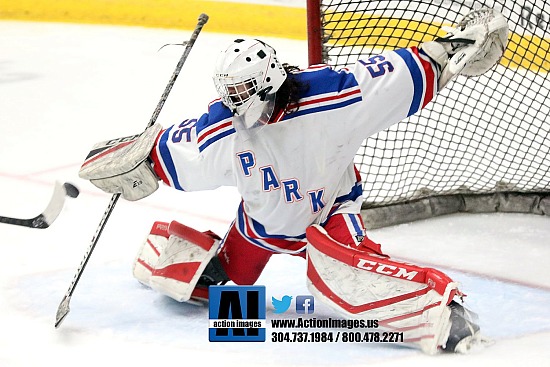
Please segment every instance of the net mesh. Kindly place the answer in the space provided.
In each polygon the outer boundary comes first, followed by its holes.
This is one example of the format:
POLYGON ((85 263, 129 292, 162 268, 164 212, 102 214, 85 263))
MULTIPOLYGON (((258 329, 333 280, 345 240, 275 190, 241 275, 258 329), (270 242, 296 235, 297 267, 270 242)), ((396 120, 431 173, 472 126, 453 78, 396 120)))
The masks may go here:
POLYGON ((464 14, 483 5, 499 10, 508 20, 510 31, 508 47, 500 63, 483 76, 469 78, 458 76, 431 102, 419 113, 365 140, 354 160, 364 179, 364 208, 384 206, 439 195, 490 193, 498 192, 545 193, 550 191, 550 110, 548 73, 550 69, 550 25, 549 0, 509 1, 502 0, 485 2, 436 0, 426 1, 379 1, 321 0, 323 61, 336 67, 352 66, 359 56, 377 54, 383 50, 412 46, 445 34, 439 29, 443 25, 451 26, 459 21, 464 14))

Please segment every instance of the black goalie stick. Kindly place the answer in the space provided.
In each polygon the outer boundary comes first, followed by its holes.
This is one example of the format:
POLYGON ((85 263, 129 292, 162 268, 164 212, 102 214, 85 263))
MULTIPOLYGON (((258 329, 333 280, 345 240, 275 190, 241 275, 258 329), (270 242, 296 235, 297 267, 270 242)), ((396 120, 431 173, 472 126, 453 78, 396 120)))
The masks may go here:
POLYGON ((49 203, 45 210, 40 214, 35 217, 27 219, 23 219, 10 217, 0 216, 0 223, 23 226, 25 227, 43 229, 48 228, 53 223, 60 213, 63 208, 66 195, 72 198, 76 198, 79 194, 79 190, 74 185, 67 183, 62 184, 58 182, 56 182, 54 190, 49 203))
MULTIPOLYGON (((70 301, 75 289, 96 245, 109 218, 121 194, 118 193, 113 195, 102 217, 90 244, 78 268, 70 285, 57 310, 56 314, 55 327, 59 327, 70 311, 70 301)), ((183 44, 185 47, 184 51, 165 89, 147 126, 148 128, 154 125, 167 98, 200 32, 208 20, 208 16, 202 13, 199 17, 198 22, 189 40, 183 44)))

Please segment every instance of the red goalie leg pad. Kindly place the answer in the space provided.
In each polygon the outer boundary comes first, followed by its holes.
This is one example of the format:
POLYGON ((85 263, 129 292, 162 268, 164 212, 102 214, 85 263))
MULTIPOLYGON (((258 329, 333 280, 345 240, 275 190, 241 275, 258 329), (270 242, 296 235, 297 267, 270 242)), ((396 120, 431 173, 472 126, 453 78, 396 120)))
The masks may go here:
POLYGON ((447 276, 438 270, 393 260, 386 256, 378 254, 378 248, 371 249, 344 245, 330 237, 324 228, 314 224, 306 230, 308 243, 307 247, 308 261, 307 273, 309 290, 315 297, 348 317, 363 319, 377 319, 381 328, 404 333, 403 341, 417 346, 428 353, 433 354, 448 338, 450 327, 450 310, 447 306, 458 291, 457 285, 447 276))
MULTIPOLYGON (((373 252, 367 251, 344 246, 330 237, 318 226, 311 226, 306 229, 306 234, 308 241, 314 248, 327 256, 353 267, 382 275, 424 284, 438 293, 444 295, 447 285, 453 281, 445 274, 435 269, 422 267, 402 262, 392 260, 385 255, 380 255, 373 252)), ((454 291, 447 303, 451 301, 455 294, 454 291)), ((308 267, 308 275, 311 268, 314 272, 314 267, 308 267)))
MULTIPOLYGON (((172 221, 168 227, 168 231, 169 235, 174 235, 181 239, 189 242, 201 248, 208 253, 212 248, 217 242, 218 238, 210 231, 204 233, 182 224, 176 221, 172 221)), ((161 268, 155 268, 153 271, 153 276, 159 276, 174 279, 182 282, 189 283, 196 274, 198 269, 201 264, 201 261, 187 261, 189 262, 173 263, 161 268)))
MULTIPOLYGON (((198 281, 206 266, 215 255, 218 248, 219 239, 211 232, 201 232, 172 220, 168 227, 169 239, 164 249, 161 253, 153 270, 149 283, 152 288, 176 300, 181 302, 189 300, 198 281)), ((204 293, 196 296, 201 299, 204 293)))
POLYGON ((211 231, 201 232, 192 228, 182 224, 176 221, 172 221, 169 225, 168 230, 169 235, 175 235, 181 238, 189 241, 201 247, 205 250, 208 251, 216 241, 222 239, 211 231))

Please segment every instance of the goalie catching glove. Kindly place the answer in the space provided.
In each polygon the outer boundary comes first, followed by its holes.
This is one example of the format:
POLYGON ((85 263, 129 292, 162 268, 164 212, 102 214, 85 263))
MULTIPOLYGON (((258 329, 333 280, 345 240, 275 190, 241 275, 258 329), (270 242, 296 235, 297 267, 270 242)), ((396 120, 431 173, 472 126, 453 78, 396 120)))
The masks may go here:
POLYGON ((438 62, 442 70, 439 85, 441 90, 455 75, 476 76, 484 74, 499 62, 506 48, 509 30, 507 22, 501 13, 493 9, 483 8, 472 11, 465 15, 455 28, 449 27, 442 27, 448 34, 433 41, 423 43, 422 48, 431 58, 438 62))
POLYGON ((127 200, 134 201, 141 199, 155 192, 159 188, 158 179, 149 162, 148 158, 157 137, 162 128, 159 124, 155 124, 147 129, 140 135, 110 140, 96 144, 88 155, 79 172, 79 177, 88 180, 103 191, 114 194, 119 193, 127 200))

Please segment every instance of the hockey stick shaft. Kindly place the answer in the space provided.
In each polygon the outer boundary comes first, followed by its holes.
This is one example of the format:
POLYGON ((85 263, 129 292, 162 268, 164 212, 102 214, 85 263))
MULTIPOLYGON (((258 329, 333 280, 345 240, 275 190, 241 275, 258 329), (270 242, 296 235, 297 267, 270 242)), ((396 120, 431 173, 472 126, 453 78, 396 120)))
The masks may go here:
MULTIPOLYGON (((88 262, 107 222, 115 207, 115 206, 121 194, 118 193, 113 195, 107 207, 89 246, 86 251, 83 259, 75 274, 74 278, 69 287, 57 310, 55 325, 56 329, 60 325, 70 311, 70 300, 88 262)), ((198 19, 198 22, 190 38, 185 44, 185 50, 180 58, 174 71, 152 115, 147 127, 154 125, 183 66, 201 30, 208 20, 207 14, 201 14, 198 19)))

